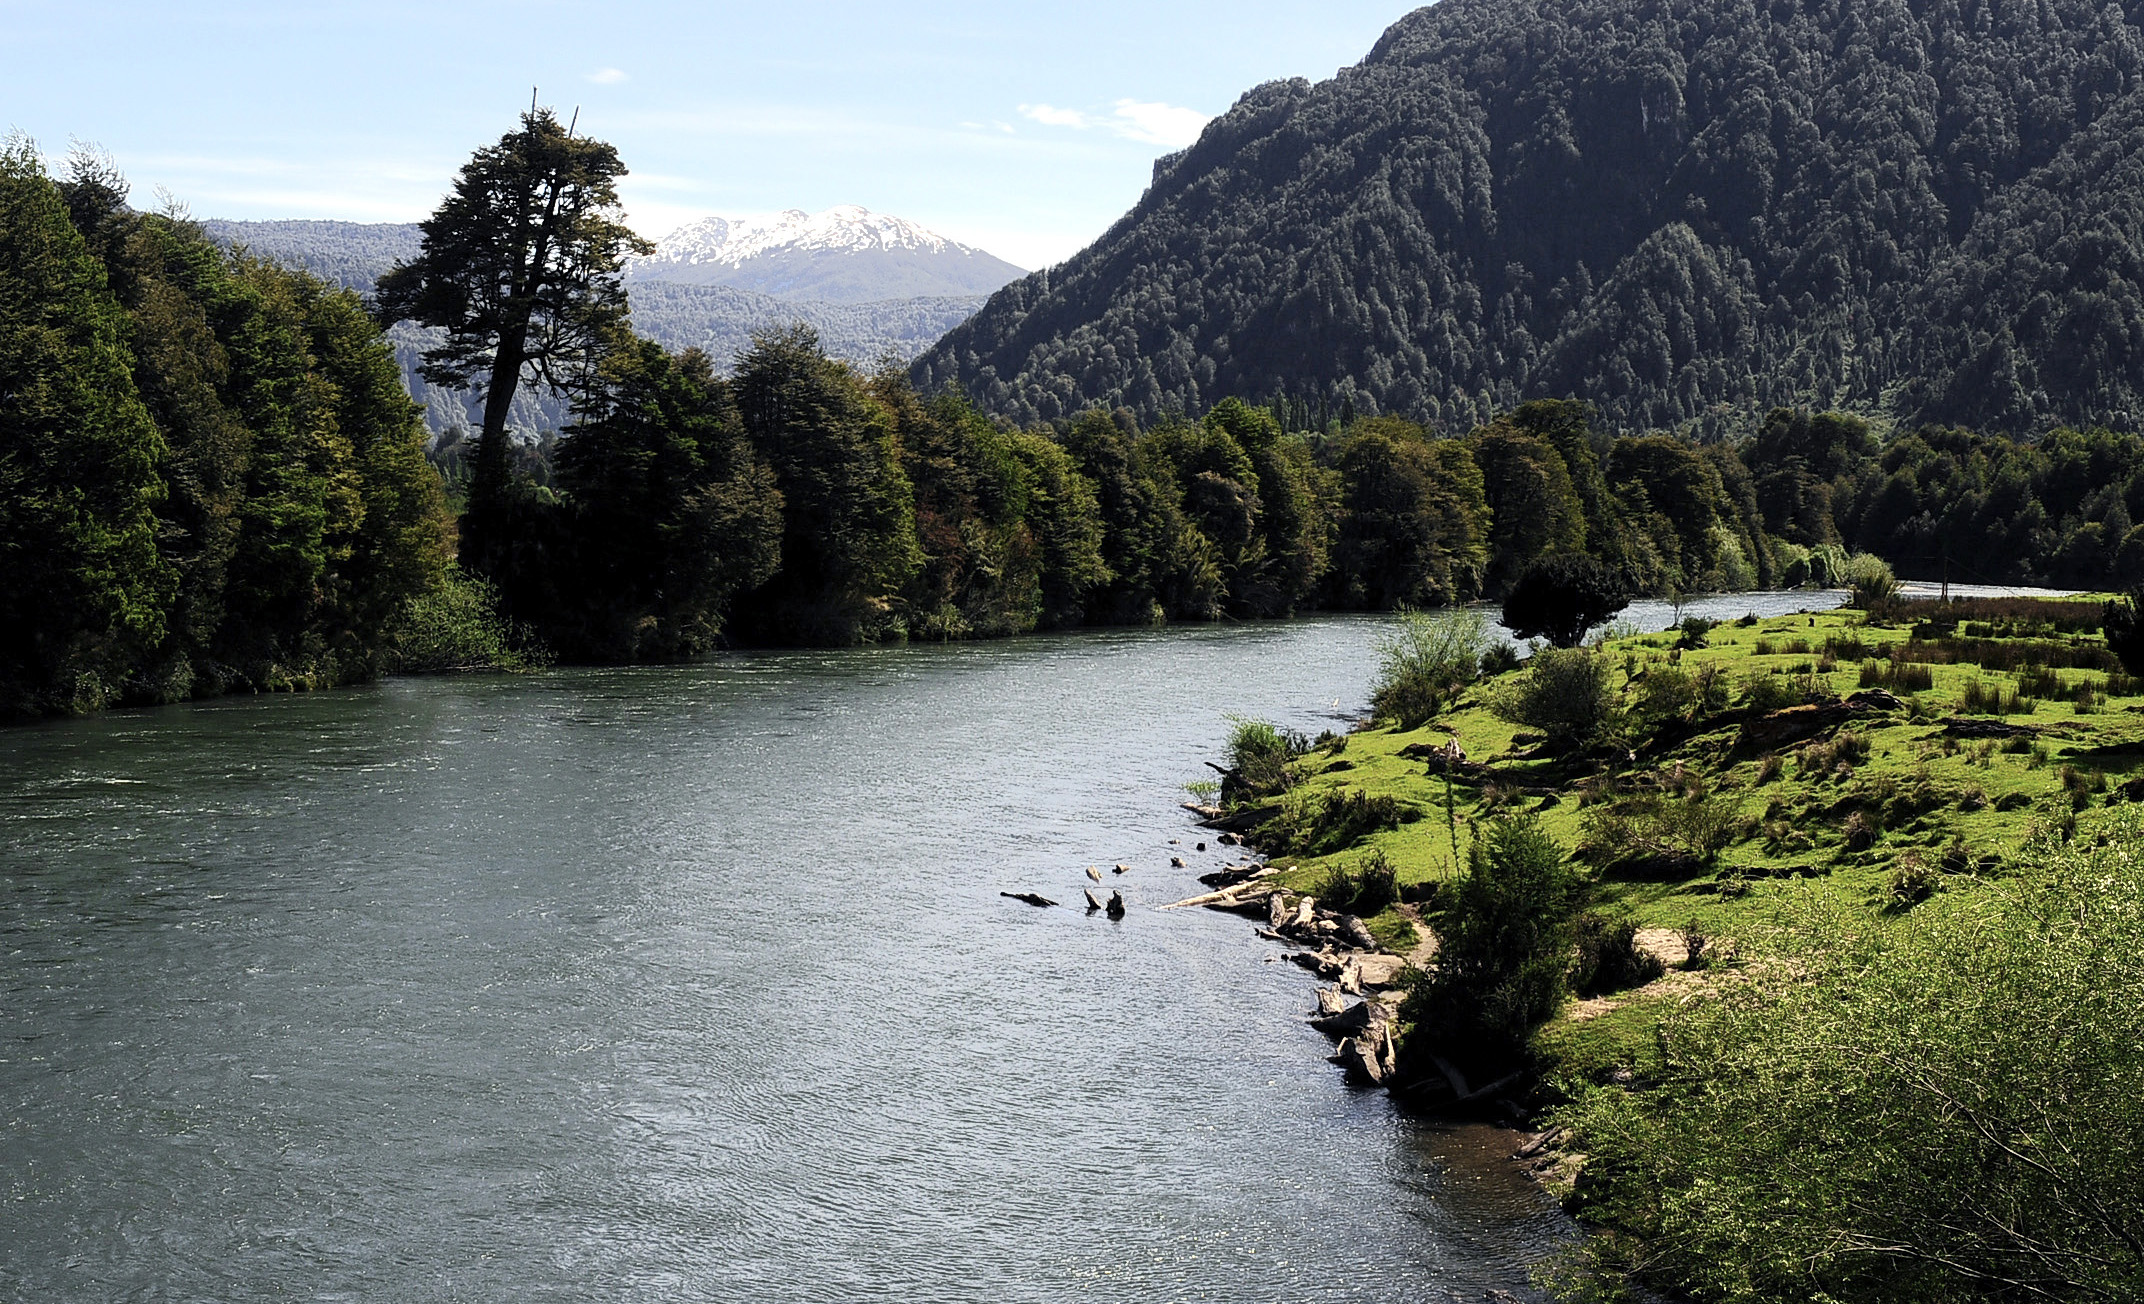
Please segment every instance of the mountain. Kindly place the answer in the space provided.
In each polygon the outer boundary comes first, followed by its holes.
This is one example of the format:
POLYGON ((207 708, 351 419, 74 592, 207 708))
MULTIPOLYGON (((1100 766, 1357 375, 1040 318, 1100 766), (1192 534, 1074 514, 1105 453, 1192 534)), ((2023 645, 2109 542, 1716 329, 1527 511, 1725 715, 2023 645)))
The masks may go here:
POLYGON ((628 280, 728 286, 788 299, 849 303, 989 294, 1023 275, 1022 269, 900 218, 877 214, 857 206, 840 206, 815 215, 793 209, 764 219, 708 217, 659 240, 654 255, 632 260, 628 280))
MULTIPOLYGON (((724 370, 757 330, 801 321, 817 330, 828 355, 867 369, 889 356, 905 363, 984 304, 986 294, 1020 271, 905 221, 850 207, 793 223, 732 224, 713 236, 712 218, 658 244, 657 256, 636 261, 628 286, 635 329, 673 349, 700 347, 724 370), (784 296, 709 279, 731 273, 748 282, 820 286, 821 297, 784 296), (853 298, 867 286, 880 287, 875 297, 853 298), (670 267, 679 270, 676 278, 655 274, 670 267)), ((380 273, 418 252, 422 234, 418 225, 309 221, 244 222, 212 219, 200 223, 212 239, 310 272, 334 284, 368 294, 380 273)), ((481 424, 481 403, 473 390, 428 386, 416 369, 437 334, 404 322, 388 330, 408 386, 435 433, 481 424)), ((555 397, 524 388, 517 396, 509 427, 525 437, 564 427, 571 415, 555 397)))
POLYGON ((1529 397, 1590 399, 1611 428, 1743 431, 1775 403, 1847 407, 1900 422, 1951 422, 2022 434, 2065 423, 2144 427, 2144 0, 1445 0, 1397 22, 1360 64, 1323 83, 1275 82, 1249 92, 1189 149, 1160 161, 1138 206, 1080 256, 1010 285, 914 364, 918 385, 963 387, 989 410, 1024 420, 1062 418, 1089 406, 1198 412, 1221 397, 1286 398, 1323 412, 1397 413, 1460 430, 1529 397))

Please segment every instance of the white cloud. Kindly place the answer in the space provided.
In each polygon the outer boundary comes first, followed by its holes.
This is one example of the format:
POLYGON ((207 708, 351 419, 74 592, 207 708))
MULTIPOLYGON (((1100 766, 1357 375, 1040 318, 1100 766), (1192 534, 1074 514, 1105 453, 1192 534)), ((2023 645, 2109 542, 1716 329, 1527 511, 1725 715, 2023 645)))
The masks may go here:
POLYGON ((1044 125, 1086 130, 1092 124, 1086 115, 1076 110, 1062 109, 1045 104, 1023 104, 1017 107, 1021 115, 1044 125))
POLYGON ((586 80, 599 85, 612 85, 621 84, 629 80, 628 74, 618 68, 606 67, 586 75, 586 80))
POLYGON ((1174 149, 1187 147, 1195 142, 1210 117, 1193 109, 1165 104, 1122 99, 1114 105, 1109 126, 1120 136, 1174 149))
POLYGON ((1211 118, 1196 110, 1164 103, 1119 99, 1105 115, 1043 104, 1021 104, 1018 111, 1025 117, 1042 125, 1082 130, 1099 128, 1122 138, 1179 150, 1193 143, 1211 118))

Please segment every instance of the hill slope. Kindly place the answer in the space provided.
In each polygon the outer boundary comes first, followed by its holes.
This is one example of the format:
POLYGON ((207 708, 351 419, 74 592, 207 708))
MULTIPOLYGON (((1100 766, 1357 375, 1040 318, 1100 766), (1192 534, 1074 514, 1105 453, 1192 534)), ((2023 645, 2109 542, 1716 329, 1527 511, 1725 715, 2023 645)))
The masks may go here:
POLYGON ((991 411, 1053 420, 1090 405, 1196 411, 1225 395, 1293 398, 1464 427, 1529 396, 1582 396, 1618 427, 1736 428, 1774 403, 1807 403, 2020 432, 2066 423, 2144 424, 2144 98, 2144 3, 2052 0, 2029 6, 1982 0, 1449 0, 1401 19, 1361 64, 1324 83, 1278 82, 1252 90, 1190 149, 1162 161, 1141 203, 1095 245, 1062 267, 1015 282, 914 365, 919 385, 959 384, 991 411))

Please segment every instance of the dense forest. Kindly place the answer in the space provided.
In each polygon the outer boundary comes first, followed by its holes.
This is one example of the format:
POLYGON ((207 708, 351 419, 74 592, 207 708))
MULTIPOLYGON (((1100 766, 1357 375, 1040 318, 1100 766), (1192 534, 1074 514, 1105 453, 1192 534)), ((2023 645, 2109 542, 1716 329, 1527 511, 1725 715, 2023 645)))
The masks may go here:
POLYGON ((424 431, 381 334, 355 295, 269 264, 228 255, 187 222, 129 210, 123 181, 91 155, 78 155, 71 180, 54 182, 26 141, 0 148, 0 610, 0 714, 25 714, 344 682, 376 674, 392 659, 393 623, 409 601, 441 583, 452 545, 438 479, 423 457, 424 431))
POLYGON ((1277 82, 1251 91, 1186 151, 1163 160, 1138 206, 1084 254, 1012 285, 914 365, 918 387, 958 386, 988 412, 1026 422, 1127 405, 1145 421, 1235 396, 1307 406, 1317 427, 1329 416, 1397 414, 1456 435, 1529 398, 1586 397, 1610 430, 1749 435, 1772 407, 1855 410, 1906 429, 1930 422, 2026 436, 2062 426, 2138 429, 2144 417, 2144 90, 2144 6, 2083 0, 1874 0, 1447 0, 1398 22, 1363 62, 1325 83, 1277 82))

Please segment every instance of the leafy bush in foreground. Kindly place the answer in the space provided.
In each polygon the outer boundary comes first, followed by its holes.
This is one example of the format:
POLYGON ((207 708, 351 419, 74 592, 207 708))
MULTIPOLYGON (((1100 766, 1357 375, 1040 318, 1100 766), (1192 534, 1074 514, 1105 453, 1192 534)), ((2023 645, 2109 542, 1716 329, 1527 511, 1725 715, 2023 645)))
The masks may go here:
POLYGON ((1610 682, 1610 665, 1604 657, 1585 650, 1556 648, 1542 650, 1531 659, 1527 671, 1495 697, 1490 706, 1500 719, 1541 731, 1554 745, 1582 745, 1591 741, 1610 720, 1616 701, 1610 682))
POLYGON ((1660 1032, 1661 1067, 1648 1087, 1591 1090, 1562 1115, 1591 1159, 1579 1189, 1590 1218, 1607 1229, 1562 1284, 1573 1298, 1596 1293, 1624 1274, 1703 1300, 1909 1304, 2027 1299, 2111 1301, 2144 1298, 2144 1015, 2144 816, 2127 811, 2099 847, 2035 841, 2020 879, 1981 893, 1939 895, 1887 926, 1813 891, 1745 980, 1670 1017, 1660 1032))

